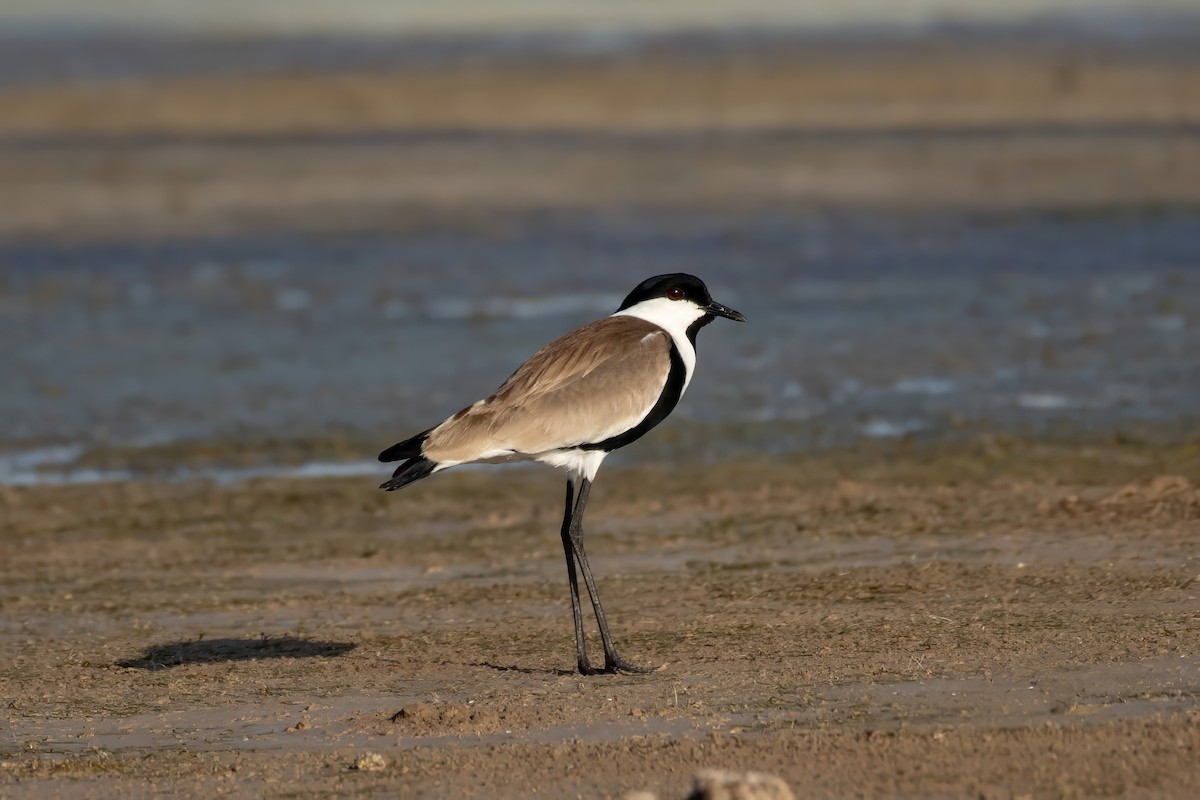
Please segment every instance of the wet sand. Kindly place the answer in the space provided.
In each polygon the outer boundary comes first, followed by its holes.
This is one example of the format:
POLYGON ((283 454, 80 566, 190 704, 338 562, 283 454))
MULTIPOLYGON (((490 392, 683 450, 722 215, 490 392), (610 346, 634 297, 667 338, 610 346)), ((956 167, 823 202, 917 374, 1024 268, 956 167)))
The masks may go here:
POLYGON ((1200 456, 1194 446, 1094 443, 1055 446, 991 437, 960 446, 879 445, 775 461, 605 471, 589 509, 589 548, 618 643, 627 658, 662 669, 646 676, 575 675, 567 591, 557 530, 560 478, 547 470, 483 470, 438 476, 396 496, 375 492, 369 479, 255 480, 237 485, 134 483, 3 489, 0 537, 1 708, 0 791, 5 797, 183 792, 307 796, 337 791, 422 797, 561 796, 615 797, 641 788, 680 798, 699 767, 754 769, 782 775, 802 796, 1190 796, 1200 789, 1200 665, 1196 654, 1200 568, 1194 537, 1200 514, 1200 456))

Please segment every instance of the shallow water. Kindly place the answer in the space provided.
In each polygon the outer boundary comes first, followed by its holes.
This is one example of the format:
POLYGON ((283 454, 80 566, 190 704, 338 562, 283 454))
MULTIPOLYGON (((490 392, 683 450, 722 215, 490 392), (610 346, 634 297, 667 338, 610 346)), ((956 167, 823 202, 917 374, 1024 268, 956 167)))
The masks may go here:
POLYGON ((706 279, 716 298, 746 313, 750 325, 714 324, 701 334, 698 376, 674 415, 712 432, 691 443, 697 453, 730 445, 778 451, 860 437, 935 436, 965 426, 1000 430, 1057 423, 1109 430, 1131 421, 1175 421, 1194 415, 1200 390, 1200 214, 1185 211, 1159 215, 1033 216, 814 214, 719 216, 709 214, 549 215, 466 229, 433 229, 393 236, 241 238, 147 244, 1 247, 0 373, 10 377, 0 401, 6 450, 22 442, 155 443, 182 438, 305 438, 336 431, 376 433, 382 444, 441 418, 496 387, 527 354, 570 328, 614 310, 627 290, 650 274, 688 270, 706 279))

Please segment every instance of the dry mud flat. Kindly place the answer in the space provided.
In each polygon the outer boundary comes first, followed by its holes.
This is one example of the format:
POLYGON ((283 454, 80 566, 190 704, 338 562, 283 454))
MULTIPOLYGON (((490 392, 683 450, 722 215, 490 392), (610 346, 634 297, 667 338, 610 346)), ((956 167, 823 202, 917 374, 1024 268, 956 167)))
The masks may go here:
POLYGON ((780 775, 802 796, 1195 796, 1200 789, 1200 548, 1200 456, 1196 448, 1042 446, 991 441, 946 450, 912 448, 834 453, 791 462, 727 464, 704 470, 611 469, 599 484, 590 510, 589 547, 623 654, 662 669, 650 675, 582 677, 573 673, 570 615, 557 531, 558 477, 541 470, 489 470, 447 475, 391 497, 364 480, 255 481, 224 488, 202 483, 4 489, 0 535, 0 797, 162 794, 306 796, 340 792, 420 797, 549 796, 615 797, 638 789, 681 798, 699 768, 752 769, 780 775))
POLYGON ((577 60, 335 74, 297 72, 254 76, 202 75, 169 79, 0 88, 0 235, 14 239, 82 240, 215 235, 270 231, 410 230, 440 220, 494 223, 496 215, 617 209, 753 211, 842 207, 911 211, 948 208, 1011 211, 1193 206, 1200 201, 1200 67, 1193 58, 1088 47, 1049 49, 928 43, 813 54, 801 44, 789 50, 577 60))

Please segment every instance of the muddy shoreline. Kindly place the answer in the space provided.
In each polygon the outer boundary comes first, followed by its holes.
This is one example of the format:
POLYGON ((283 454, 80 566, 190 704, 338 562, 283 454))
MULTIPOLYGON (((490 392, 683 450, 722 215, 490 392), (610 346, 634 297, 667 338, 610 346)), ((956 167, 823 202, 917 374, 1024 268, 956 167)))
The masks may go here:
POLYGON ((692 771, 706 765, 775 772, 809 795, 1186 795, 1200 787, 1196 635, 1200 566, 1194 534, 1200 515, 1200 459, 1194 447, 985 443, 954 448, 828 453, 800 459, 725 464, 706 469, 613 469, 598 483, 589 517, 590 550, 619 644, 628 657, 663 668, 651 675, 584 678, 574 674, 565 578, 556 531, 558 476, 537 469, 450 474, 392 498, 361 479, 6 488, 0 543, 4 708, 0 779, 5 796, 194 791, 214 780, 231 791, 293 796, 342 791, 423 797, 522 794, 612 796, 643 788, 682 797, 692 771), (365 752, 384 758, 378 772, 353 768, 365 752))
POLYGON ((519 58, 415 68, 142 74, 140 80, 50 81, 0 87, 0 260, 15 265, 0 278, 1 371, 21 378, 4 395, 3 473, 36 485, 0 487, 0 797, 196 796, 617 797, 639 789, 679 798, 702 766, 777 773, 803 797, 1191 797, 1200 794, 1200 455, 1194 422, 1198 315, 1194 246, 1200 195, 1200 70, 1191 47, 984 47, 963 43, 863 49, 671 50, 581 58, 551 68, 519 58), (374 488, 384 476, 253 477, 235 470, 353 463, 491 389, 524 356, 578 322, 609 312, 636 280, 671 269, 699 273, 754 324, 705 341, 705 369, 669 424, 605 464, 588 509, 588 550, 622 655, 660 670, 640 676, 577 676, 558 520, 562 477, 540 469, 462 469, 388 496, 374 488), (39 457, 95 482, 40 486, 39 457))

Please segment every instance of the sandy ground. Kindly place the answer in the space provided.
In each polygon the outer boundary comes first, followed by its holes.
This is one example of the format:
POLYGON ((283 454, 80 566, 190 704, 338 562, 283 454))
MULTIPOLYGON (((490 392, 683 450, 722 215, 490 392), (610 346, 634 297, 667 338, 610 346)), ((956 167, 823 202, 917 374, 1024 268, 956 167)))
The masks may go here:
POLYGON ((0 236, 63 240, 149 236, 189 236, 271 230, 338 231, 404 229, 436 217, 456 220, 555 209, 665 208, 755 210, 826 205, 908 210, 962 208, 1017 210, 1139 208, 1200 203, 1200 67, 1191 59, 1070 48, 1014 53, 1001 48, 924 45, 837 53, 773 50, 693 57, 648 55, 542 64, 523 63, 370 73, 219 76, 0 89, 0 236))
POLYGON ((133 796, 169 793, 310 797, 334 792, 419 797, 616 797, 637 789, 681 798, 699 767, 755 769, 781 775, 802 796, 1195 796, 1200 789, 1200 550, 1200 450, 1135 444, 1046 445, 987 438, 963 446, 862 448, 784 461, 670 469, 613 469, 601 474, 589 513, 589 548, 619 646, 628 659, 662 668, 650 675, 582 677, 576 674, 558 527, 559 477, 546 470, 487 469, 440 476, 393 496, 377 492, 371 480, 257 481, 226 487, 197 483, 7 489, 0 493, 0 797, 133 796))
MULTIPOLYGON (((547 471, 498 469, 444 475, 390 497, 369 479, 259 480, 225 486, 195 482, 0 489, 0 797, 183 795, 481 797, 616 797, 638 789, 680 798, 697 768, 755 769, 783 776, 800 796, 1196 796, 1200 791, 1200 488, 1200 449, 1120 442, 1042 445, 990 437, 959 446, 866 447, 787 460, 604 471, 588 508, 589 549, 617 641, 627 659, 662 668, 646 676, 577 676, 558 529, 561 479, 547 471)), ((871 57, 644 60, 338 76, 305 74, 0 90, 0 235, 5 243, 95 241, 278 231, 400 230, 437 218, 463 224, 513 211, 661 208, 737 211, 839 203, 854 208, 1048 211, 1190 206, 1200 200, 1200 71, 1191 60, 923 50, 871 57)))

